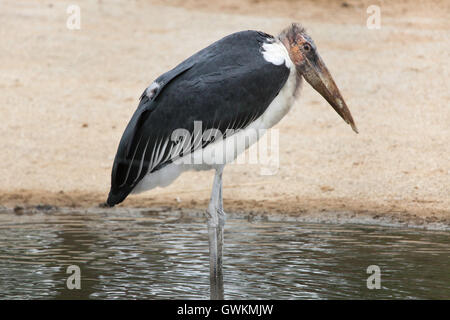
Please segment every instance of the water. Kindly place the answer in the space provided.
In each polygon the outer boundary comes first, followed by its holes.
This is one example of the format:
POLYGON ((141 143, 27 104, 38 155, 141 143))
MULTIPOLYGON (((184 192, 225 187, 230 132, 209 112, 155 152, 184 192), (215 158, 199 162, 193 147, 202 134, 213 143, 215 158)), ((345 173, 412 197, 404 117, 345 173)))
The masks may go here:
MULTIPOLYGON (((152 211, 124 210, 118 211, 25 213, 19 215, 9 212, 0 213, 0 299, 19 299, 209 299, 208 240, 204 218, 181 214, 177 212, 166 213, 152 211), (68 265, 78 265, 81 270, 81 290, 69 290, 66 286, 68 265)), ((397 299, 414 298, 450 299, 450 232, 361 225, 314 224, 287 222, 248 221, 244 219, 228 219, 225 231, 224 268, 225 299, 397 299), (369 265, 378 265, 381 270, 381 289, 368 290, 366 282, 368 277, 366 270, 369 265)))

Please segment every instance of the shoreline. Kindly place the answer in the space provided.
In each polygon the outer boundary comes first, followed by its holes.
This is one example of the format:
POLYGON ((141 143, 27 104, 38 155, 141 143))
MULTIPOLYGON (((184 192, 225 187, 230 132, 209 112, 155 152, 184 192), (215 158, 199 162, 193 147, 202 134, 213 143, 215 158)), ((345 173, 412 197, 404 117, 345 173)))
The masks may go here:
MULTIPOLYGON (((450 210, 437 210, 423 203, 415 207, 404 201, 379 203, 367 201, 361 201, 342 198, 315 199, 298 197, 298 199, 287 199, 283 201, 261 200, 224 199, 224 206, 229 217, 253 220, 306 222, 304 223, 362 224, 414 228, 430 230, 450 230, 450 210)), ((133 210, 151 212, 173 211, 192 216, 202 216, 209 200, 203 199, 186 199, 181 201, 167 196, 132 196, 123 203, 113 208, 104 208, 100 207, 106 197, 103 193, 75 191, 69 192, 62 192, 20 190, 11 192, 0 192, 0 212, 21 214, 46 213, 58 211, 69 212, 84 211, 88 213, 101 212, 112 212, 119 213, 133 210)))

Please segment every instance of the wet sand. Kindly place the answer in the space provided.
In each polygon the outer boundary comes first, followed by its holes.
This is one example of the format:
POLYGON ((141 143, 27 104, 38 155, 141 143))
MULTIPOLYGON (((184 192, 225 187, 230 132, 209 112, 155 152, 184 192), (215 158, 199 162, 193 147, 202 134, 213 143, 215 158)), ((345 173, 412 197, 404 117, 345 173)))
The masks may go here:
MULTIPOLYGON (((380 30, 368 30, 366 24, 368 2, 344 1, 327 2, 263 1, 168 1, 114 1, 77 1, 81 9, 81 30, 66 29, 66 8, 72 2, 60 1, 7 1, 0 3, 1 38, 0 109, 2 124, 0 131, 0 205, 8 208, 31 207, 41 204, 63 207, 94 207, 106 200, 112 163, 119 139, 138 102, 139 95, 155 78, 198 50, 233 31, 256 29, 276 34, 293 20, 306 26, 347 102, 360 131, 357 136, 307 83, 289 114, 276 126, 280 136, 280 166, 276 175, 262 177, 258 165, 228 165, 224 174, 224 193, 226 210, 245 214, 266 213, 319 217, 327 215, 365 217, 420 223, 442 223, 450 225, 450 92, 448 88, 450 77, 449 5, 447 1, 424 2, 420 1, 381 2, 382 23, 380 30)), ((156 207, 204 209, 208 201, 213 172, 190 172, 184 174, 171 186, 127 198, 122 207, 156 207)))

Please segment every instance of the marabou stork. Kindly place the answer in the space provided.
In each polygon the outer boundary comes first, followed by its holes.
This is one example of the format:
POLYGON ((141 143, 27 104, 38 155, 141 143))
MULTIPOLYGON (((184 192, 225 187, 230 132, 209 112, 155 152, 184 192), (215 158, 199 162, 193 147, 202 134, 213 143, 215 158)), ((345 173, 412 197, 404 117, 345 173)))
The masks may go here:
POLYGON ((300 25, 294 23, 281 32, 277 37, 258 31, 242 31, 227 36, 201 50, 155 80, 141 95, 138 107, 123 133, 114 161, 111 178, 111 187, 106 205, 113 206, 121 202, 131 193, 137 193, 157 187, 165 187, 175 180, 183 171, 215 169, 215 174, 210 201, 206 213, 209 237, 211 299, 223 299, 222 252, 225 217, 222 198, 222 174, 225 164, 233 160, 260 137, 260 129, 268 129, 280 121, 290 109, 298 93, 303 78, 318 91, 353 130, 358 132, 351 114, 332 77, 318 53, 314 42, 300 25), (201 130, 196 132, 195 121, 201 122, 201 130), (216 156, 220 149, 226 154, 220 158, 216 156))

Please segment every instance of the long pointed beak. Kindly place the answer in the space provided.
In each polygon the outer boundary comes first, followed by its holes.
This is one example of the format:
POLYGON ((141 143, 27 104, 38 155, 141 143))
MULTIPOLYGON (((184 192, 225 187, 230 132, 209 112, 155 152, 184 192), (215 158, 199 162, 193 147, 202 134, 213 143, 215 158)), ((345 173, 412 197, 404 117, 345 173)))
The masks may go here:
POLYGON ((347 106, 341 94, 330 73, 319 55, 317 53, 313 62, 306 58, 306 67, 303 75, 307 82, 327 100, 327 101, 342 118, 346 123, 350 125, 355 133, 359 133, 358 132, 350 111, 347 106))

